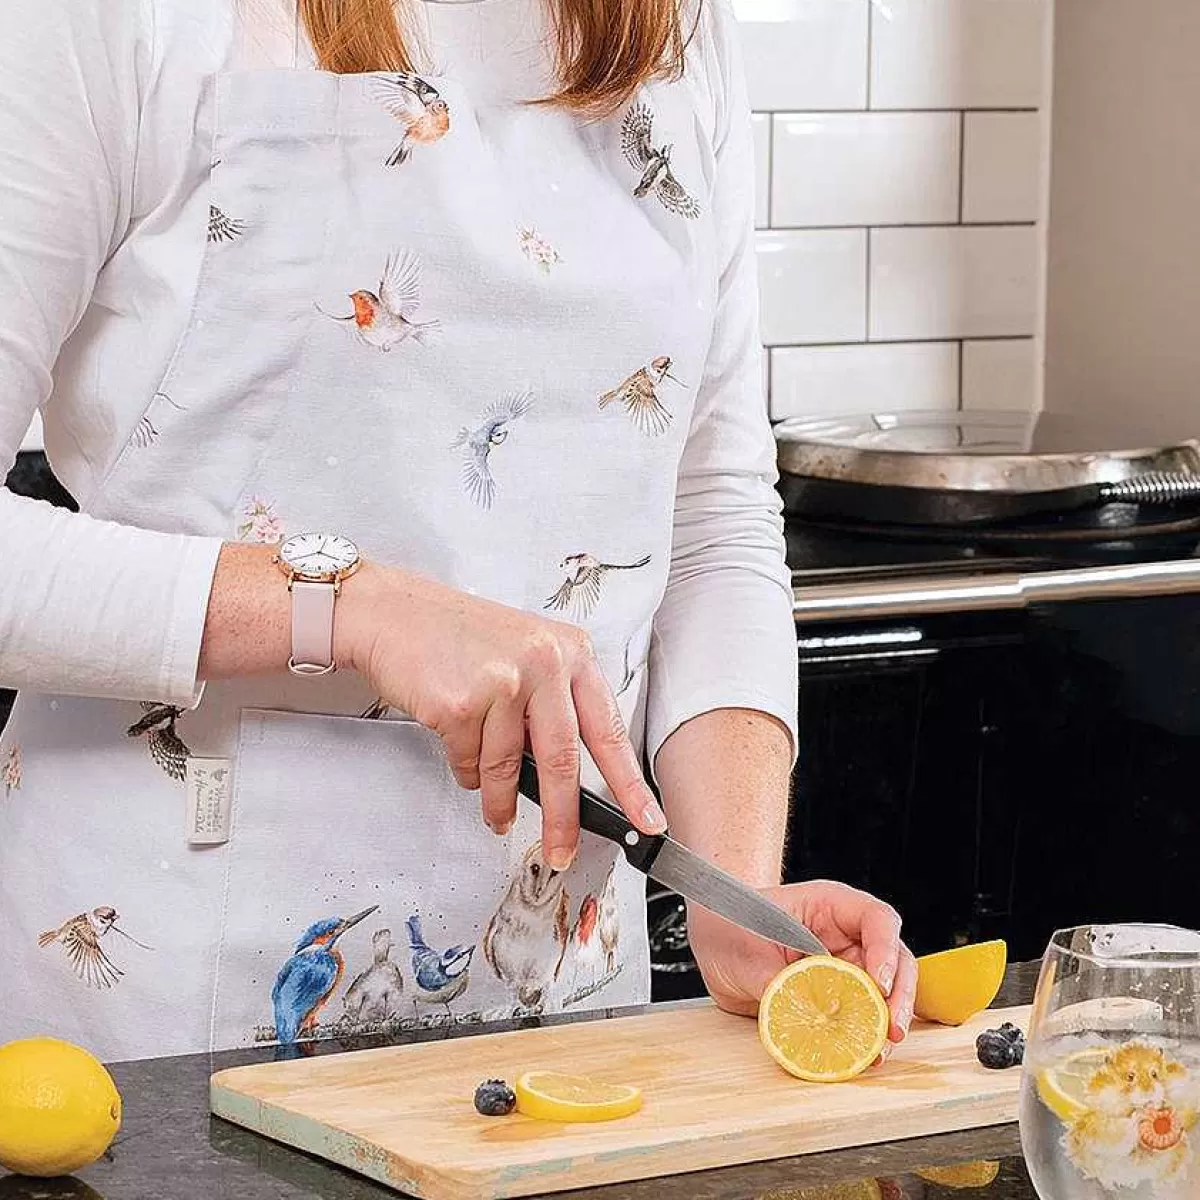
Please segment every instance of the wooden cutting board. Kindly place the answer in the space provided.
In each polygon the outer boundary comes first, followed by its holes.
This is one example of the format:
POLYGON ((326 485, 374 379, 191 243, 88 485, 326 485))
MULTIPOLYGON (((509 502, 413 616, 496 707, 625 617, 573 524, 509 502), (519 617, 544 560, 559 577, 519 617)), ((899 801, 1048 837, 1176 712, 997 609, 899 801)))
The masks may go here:
POLYGON ((959 1029, 919 1025, 885 1064, 844 1085, 806 1085, 783 1072, 760 1046, 755 1025, 706 1004, 637 1016, 236 1068, 215 1074, 211 1084, 211 1108, 216 1115, 426 1200, 496 1200, 661 1176, 1015 1121, 1020 1071, 987 1071, 977 1063, 973 1042, 980 1031, 1009 1019, 1026 1029, 1028 1009, 992 1010, 959 1029), (559 1070, 642 1086, 645 1106, 634 1117, 603 1124, 554 1125, 520 1117, 484 1118, 475 1113, 472 1101, 476 1085, 489 1076, 511 1080, 530 1069, 559 1070))

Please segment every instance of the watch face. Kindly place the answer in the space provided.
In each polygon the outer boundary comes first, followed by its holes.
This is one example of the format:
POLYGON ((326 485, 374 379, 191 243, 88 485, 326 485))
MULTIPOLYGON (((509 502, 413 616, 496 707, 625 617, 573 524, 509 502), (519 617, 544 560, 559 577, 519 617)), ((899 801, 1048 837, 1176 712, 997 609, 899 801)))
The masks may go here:
POLYGON ((348 570, 359 560, 358 548, 348 539, 338 535, 314 533, 305 533, 288 538, 280 547, 279 555, 283 562, 296 571, 306 576, 325 576, 348 570))

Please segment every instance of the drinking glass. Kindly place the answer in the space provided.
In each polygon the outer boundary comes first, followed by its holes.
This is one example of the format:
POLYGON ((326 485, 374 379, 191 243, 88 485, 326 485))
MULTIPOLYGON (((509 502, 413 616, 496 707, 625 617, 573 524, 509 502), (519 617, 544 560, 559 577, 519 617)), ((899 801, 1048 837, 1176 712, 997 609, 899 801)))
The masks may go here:
POLYGON ((1029 1172, 1041 1200, 1198 1200, 1200 1192, 1200 933, 1171 926, 1129 924, 1079 927, 1054 933, 1044 957, 1030 1020, 1020 1100, 1020 1134, 1029 1172))

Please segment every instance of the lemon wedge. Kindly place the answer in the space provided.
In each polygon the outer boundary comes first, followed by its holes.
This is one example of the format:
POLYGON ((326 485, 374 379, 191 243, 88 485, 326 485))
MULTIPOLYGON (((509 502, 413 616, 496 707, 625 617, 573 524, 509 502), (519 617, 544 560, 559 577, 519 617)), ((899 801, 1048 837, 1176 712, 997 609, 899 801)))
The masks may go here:
POLYGON ((1074 1053, 1055 1065, 1041 1070, 1036 1077, 1039 1096, 1048 1109, 1064 1123, 1071 1123, 1086 1112, 1088 1107, 1085 1101, 1088 1082, 1097 1069, 1103 1065, 1107 1053, 1102 1047, 1091 1047, 1074 1053))
POLYGON ((918 1177, 932 1183, 951 1189, 979 1189, 990 1186, 996 1179, 999 1173, 999 1163, 994 1161, 979 1161, 962 1164, 922 1168, 914 1172, 918 1177))
POLYGON ((763 1045, 779 1065, 798 1078, 813 1082, 841 1082, 859 1075, 876 1061, 886 1042, 890 1016, 881 992, 865 971, 849 963, 822 955, 801 959, 784 969, 768 986, 759 1008, 759 1035, 763 1045))
POLYGON ((989 1007, 998 993, 1003 982, 1007 961, 1007 944, 1000 940, 960 947, 917 959, 918 981, 914 1010, 916 1017, 948 1026, 961 1025, 989 1007))
POLYGON ((559 1122, 595 1122, 619 1119, 637 1112, 642 1106, 642 1092, 635 1086, 604 1083, 587 1077, 574 1076, 548 1071, 531 1071, 517 1079, 514 1090, 519 1113, 535 1119, 559 1122))

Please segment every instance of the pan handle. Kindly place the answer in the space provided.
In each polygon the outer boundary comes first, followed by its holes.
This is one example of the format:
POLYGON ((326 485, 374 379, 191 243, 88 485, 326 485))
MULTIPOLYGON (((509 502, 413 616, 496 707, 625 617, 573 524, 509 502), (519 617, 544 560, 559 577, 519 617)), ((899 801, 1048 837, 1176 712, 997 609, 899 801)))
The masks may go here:
POLYGON ((1200 498, 1200 475, 1164 472, 1148 472, 1122 481, 1100 485, 1100 499, 1107 501, 1152 504, 1167 504, 1189 499, 1200 498))

